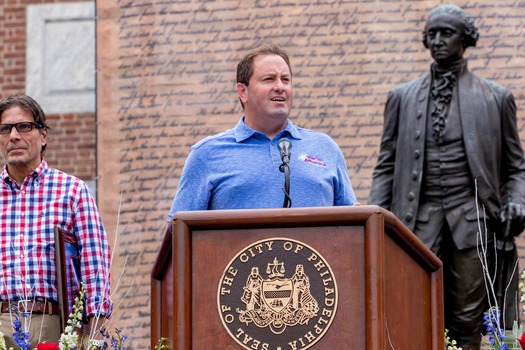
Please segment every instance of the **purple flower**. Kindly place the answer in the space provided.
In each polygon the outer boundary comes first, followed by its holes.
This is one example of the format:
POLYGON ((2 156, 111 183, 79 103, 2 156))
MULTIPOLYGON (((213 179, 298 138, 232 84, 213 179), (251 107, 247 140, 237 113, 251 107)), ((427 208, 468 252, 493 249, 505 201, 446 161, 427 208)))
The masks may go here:
POLYGON ((100 333, 106 338, 110 338, 111 336, 110 342, 110 346, 115 350, 125 350, 123 343, 128 340, 128 336, 127 336, 123 334, 121 329, 115 327, 115 331, 113 332, 108 332, 108 331, 104 329, 100 329, 100 333), (109 333, 114 333, 112 334, 109 333))
POLYGON ((505 343, 505 339, 504 330, 499 327, 500 313, 498 307, 490 307, 484 314, 484 320, 483 324, 486 328, 488 335, 488 339, 490 344, 494 347, 498 346, 500 350, 508 350, 508 347, 505 343))
POLYGON ((13 330, 14 328, 13 336, 14 340, 21 349, 22 350, 29 350, 30 344, 29 340, 28 342, 29 336, 29 332, 26 332, 22 331, 22 326, 19 315, 16 315, 14 320, 13 323, 13 330))

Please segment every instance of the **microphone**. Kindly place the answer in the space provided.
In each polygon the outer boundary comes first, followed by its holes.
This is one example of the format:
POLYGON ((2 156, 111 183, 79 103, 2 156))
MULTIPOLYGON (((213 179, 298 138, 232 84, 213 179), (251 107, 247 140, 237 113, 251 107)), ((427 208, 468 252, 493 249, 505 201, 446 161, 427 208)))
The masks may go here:
POLYGON ((286 138, 281 138, 278 142, 278 146, 283 164, 288 164, 290 160, 291 154, 290 149, 291 151, 292 146, 291 141, 286 138))

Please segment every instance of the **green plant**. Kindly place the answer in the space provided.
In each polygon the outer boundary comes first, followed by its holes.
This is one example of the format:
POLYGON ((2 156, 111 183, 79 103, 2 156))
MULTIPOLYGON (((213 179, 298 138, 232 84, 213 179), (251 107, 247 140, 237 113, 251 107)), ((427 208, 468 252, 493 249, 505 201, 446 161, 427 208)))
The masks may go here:
POLYGON ((158 344, 155 346, 155 350, 168 349, 170 349, 169 348, 168 344, 167 346, 168 338, 163 337, 158 340, 158 344))

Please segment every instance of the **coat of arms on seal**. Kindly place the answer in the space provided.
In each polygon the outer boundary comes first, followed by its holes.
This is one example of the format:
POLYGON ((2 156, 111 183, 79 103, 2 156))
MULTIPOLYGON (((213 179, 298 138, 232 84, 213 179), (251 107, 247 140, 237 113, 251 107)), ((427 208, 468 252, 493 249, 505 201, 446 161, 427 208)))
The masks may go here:
POLYGON ((299 241, 282 238, 273 238, 257 242, 239 252, 225 269, 218 288, 218 308, 223 323, 231 336, 242 346, 247 349, 307 349, 320 340, 331 324, 337 308, 337 288, 335 278, 328 263, 314 249, 299 241))
POLYGON ((269 279, 263 279, 259 274, 258 267, 252 267, 252 271, 246 282, 241 300, 246 304, 246 308, 236 310, 239 315, 239 321, 248 324, 252 322, 259 327, 269 327, 273 333, 278 334, 284 332, 287 326, 294 326, 298 324, 307 324, 310 319, 317 315, 319 309, 317 301, 311 296, 309 278, 305 275, 303 264, 296 265, 295 274, 290 278, 283 278, 285 270, 284 263, 278 261, 275 256, 273 262, 268 263, 266 271, 269 279))

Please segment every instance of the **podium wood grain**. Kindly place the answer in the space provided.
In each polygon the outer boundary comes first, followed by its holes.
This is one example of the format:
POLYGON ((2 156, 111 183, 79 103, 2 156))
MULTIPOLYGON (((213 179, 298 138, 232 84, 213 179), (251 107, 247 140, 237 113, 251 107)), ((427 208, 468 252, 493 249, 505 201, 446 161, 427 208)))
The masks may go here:
POLYGON ((330 265, 337 281, 339 302, 336 315, 329 330, 312 348, 317 349, 425 349, 442 350, 444 345, 442 273, 441 261, 433 254, 391 213, 376 206, 309 208, 184 212, 179 213, 168 228, 152 272, 152 349, 160 337, 168 337, 173 349, 241 349, 222 325, 217 306, 217 291, 222 273, 236 254, 255 242, 268 238, 283 237, 303 242, 318 251, 330 265))

